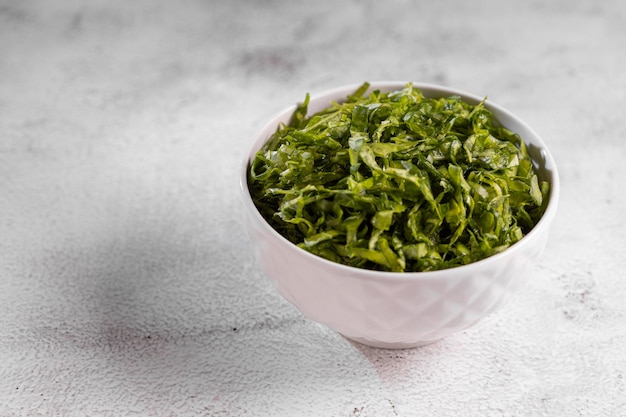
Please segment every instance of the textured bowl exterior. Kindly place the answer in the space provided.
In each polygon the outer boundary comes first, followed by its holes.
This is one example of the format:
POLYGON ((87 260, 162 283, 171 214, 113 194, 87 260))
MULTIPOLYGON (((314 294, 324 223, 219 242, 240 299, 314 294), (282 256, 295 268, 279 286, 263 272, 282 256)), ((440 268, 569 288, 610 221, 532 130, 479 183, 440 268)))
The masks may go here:
MULTIPOLYGON (((409 348, 431 343, 471 326, 504 305, 527 282, 531 264, 541 253, 547 242, 549 229, 556 213, 559 190, 559 180, 554 161, 545 145, 536 133, 520 120, 495 104, 487 102, 487 106, 506 127, 522 135, 536 164, 539 175, 551 183, 550 201, 545 214, 535 228, 520 241, 501 253, 472 264, 447 270, 415 273, 400 273, 373 271, 350 267, 331 262, 298 248, 275 231, 262 217, 252 201, 247 185, 247 172, 250 160, 282 121, 287 123, 296 106, 290 107, 273 119, 260 133, 246 157, 240 172, 240 182, 245 212, 245 223, 257 257, 266 275, 271 279, 282 296, 298 308, 306 317, 323 324, 352 340, 371 346, 389 348, 409 348)), ((311 98, 308 112, 313 113, 325 108, 331 100, 341 101, 359 85, 352 85, 332 90, 311 98)), ((428 97, 459 95, 469 102, 478 103, 482 98, 452 89, 426 84, 412 83, 428 97)), ((372 89, 387 91, 403 88, 406 82, 372 82, 372 89)))

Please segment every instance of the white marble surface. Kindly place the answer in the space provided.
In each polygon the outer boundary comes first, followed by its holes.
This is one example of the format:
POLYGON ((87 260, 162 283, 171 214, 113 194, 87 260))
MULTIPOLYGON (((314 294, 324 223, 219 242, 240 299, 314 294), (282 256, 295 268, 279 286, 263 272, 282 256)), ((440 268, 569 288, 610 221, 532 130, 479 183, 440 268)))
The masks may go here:
POLYGON ((626 4, 621 0, 599 1, 308 1, 70 1, 0 0, 0 416, 334 416, 357 417, 426 416, 626 416, 626 237, 624 181, 626 177, 626 4), (306 319, 280 298, 258 269, 242 226, 236 170, 252 137, 270 115, 310 93, 347 83, 386 79, 411 80, 444 84, 486 96, 515 112, 531 124, 551 147, 562 174, 561 208, 547 248, 523 291, 507 307, 470 329, 418 350, 388 351, 359 346, 306 319))

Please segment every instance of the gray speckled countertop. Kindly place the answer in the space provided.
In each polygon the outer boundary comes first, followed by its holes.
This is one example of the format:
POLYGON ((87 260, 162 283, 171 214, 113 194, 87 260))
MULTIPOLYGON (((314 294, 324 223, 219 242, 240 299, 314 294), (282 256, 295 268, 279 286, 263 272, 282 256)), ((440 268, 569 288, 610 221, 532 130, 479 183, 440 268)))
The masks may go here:
POLYGON ((341 1, 292 2, 282 1, 38 1, 0 0, 0 416, 325 416, 366 417, 427 416, 626 416, 626 237, 624 181, 626 177, 626 4, 622 1, 341 1), (243 228, 236 171, 253 137, 270 116, 309 93, 348 83, 393 79, 439 83, 485 96, 518 114, 543 136, 558 162, 562 183, 560 210, 547 247, 526 287, 503 309, 467 330, 420 349, 389 351, 360 346, 307 319, 280 297, 260 271, 243 228))

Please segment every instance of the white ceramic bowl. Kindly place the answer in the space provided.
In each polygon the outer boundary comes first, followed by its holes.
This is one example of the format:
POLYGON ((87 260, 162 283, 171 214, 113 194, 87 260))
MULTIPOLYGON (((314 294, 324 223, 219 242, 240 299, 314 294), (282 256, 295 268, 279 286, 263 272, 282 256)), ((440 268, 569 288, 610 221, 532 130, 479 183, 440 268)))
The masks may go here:
MULTIPOLYGON (((503 252, 471 264, 441 271, 399 273, 368 270, 343 265, 326 260, 299 248, 276 232, 264 219, 254 205, 247 184, 247 173, 250 161, 282 121, 287 124, 297 105, 295 104, 274 117, 259 133, 247 153, 240 171, 240 182, 245 212, 245 221, 255 252, 266 275, 271 279, 282 296, 298 308, 306 317, 323 324, 352 340, 371 346, 389 348, 410 348, 430 343, 467 328, 504 305, 525 283, 529 277, 531 263, 538 257, 546 245, 549 229, 556 215, 559 190, 559 178, 553 157, 540 137, 525 123, 510 112, 487 100, 486 105, 503 125, 524 138, 541 179, 549 181, 551 187, 548 206, 541 220, 526 236, 503 252)), ((311 97, 309 105, 309 115, 321 110, 334 100, 340 102, 361 84, 355 84, 337 88, 311 97)), ((469 103, 478 103, 484 98, 449 88, 429 84, 413 83, 426 97, 459 96, 469 103)), ((371 82, 371 89, 378 89, 384 92, 402 89, 407 82, 371 82)))

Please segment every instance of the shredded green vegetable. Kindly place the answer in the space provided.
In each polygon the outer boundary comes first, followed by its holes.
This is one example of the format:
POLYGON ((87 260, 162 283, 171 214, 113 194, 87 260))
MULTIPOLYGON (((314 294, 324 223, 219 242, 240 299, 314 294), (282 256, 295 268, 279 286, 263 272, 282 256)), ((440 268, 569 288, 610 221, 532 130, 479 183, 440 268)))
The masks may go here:
POLYGON ((523 139, 499 124, 483 102, 472 106, 459 97, 427 98, 410 83, 400 90, 387 93, 376 91, 366 94, 370 84, 365 83, 342 103, 332 101, 326 109, 307 117, 309 94, 299 106, 288 125, 281 125, 251 162, 248 181, 253 200, 263 217, 282 235, 301 248, 332 261, 359 268, 400 272, 431 271, 459 266, 480 260, 502 251, 521 239, 535 225, 545 211, 549 184, 538 179, 523 139))

